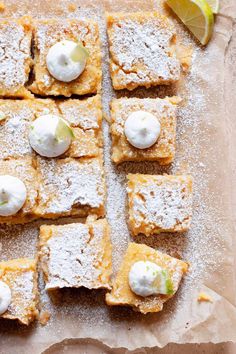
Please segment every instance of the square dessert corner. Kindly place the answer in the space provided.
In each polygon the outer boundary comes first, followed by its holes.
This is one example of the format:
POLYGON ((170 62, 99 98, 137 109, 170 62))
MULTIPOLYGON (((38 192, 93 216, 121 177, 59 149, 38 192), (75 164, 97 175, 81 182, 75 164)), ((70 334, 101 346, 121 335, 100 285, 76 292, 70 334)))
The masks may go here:
POLYGON ((34 120, 43 115, 51 114, 60 116, 66 120, 72 127, 75 136, 70 147, 60 158, 69 157, 94 157, 99 156, 101 148, 103 144, 101 124, 102 124, 102 112, 101 99, 100 94, 83 100, 73 99, 62 101, 55 101, 51 99, 10 100, 0 99, 0 138, 1 144, 0 159, 19 158, 26 156, 36 156, 30 145, 28 137, 30 126, 34 120))
POLYGON ((29 90, 25 87, 29 79, 29 75, 32 64, 31 51, 32 29, 30 17, 24 17, 17 19, 10 18, 6 19, 0 19, 0 50, 1 54, 0 63, 0 97, 17 97, 26 98, 33 97, 29 90))
POLYGON ((88 218, 86 224, 78 223, 63 225, 43 225, 40 229, 40 250, 39 252, 40 264, 44 274, 44 278, 46 285, 46 289, 51 290, 66 287, 85 287, 91 289, 105 288, 110 290, 110 278, 112 271, 112 249, 110 237, 110 230, 106 219, 97 219, 88 218))
POLYGON ((37 156, 37 170, 39 174, 40 182, 38 198, 38 205, 35 212, 38 217, 49 218, 55 218, 72 215, 84 217, 90 214, 94 214, 98 216, 103 216, 105 212, 105 202, 106 192, 104 176, 103 163, 102 158, 94 158, 74 159, 72 158, 48 159, 37 156))
POLYGON ((125 89, 132 90, 139 86, 143 86, 148 87, 165 84, 166 85, 174 83, 179 80, 181 66, 176 54, 176 34, 174 28, 166 17, 155 12, 138 12, 136 13, 113 13, 107 14, 107 27, 110 55, 110 69, 114 89, 125 89))
POLYGON ((35 20, 33 33, 34 39, 34 80, 29 88, 33 93, 43 95, 43 96, 52 95, 56 96, 61 95, 69 97, 73 94, 80 95, 90 94, 99 92, 101 88, 102 69, 101 68, 101 53, 99 31, 97 23, 91 20, 75 19, 49 19, 47 20, 35 20), (68 83, 59 81, 52 76, 47 69, 46 60, 47 54, 50 48, 56 43, 63 40, 81 41, 89 53, 89 55, 85 69, 81 75, 76 79, 68 83))
POLYGON ((133 235, 143 234, 147 236, 164 232, 182 232, 187 231, 190 227, 192 215, 192 177, 185 175, 174 176, 172 175, 156 175, 128 174, 128 184, 127 188, 128 194, 129 218, 129 226, 133 235))
POLYGON ((178 289, 182 276, 188 271, 188 264, 183 261, 162 253, 150 247, 143 244, 130 243, 127 250, 122 263, 116 277, 113 282, 111 293, 106 293, 106 303, 111 306, 130 306, 135 310, 145 314, 151 312, 160 312, 163 308, 163 304, 172 297, 173 297, 178 289), (144 297, 139 296, 133 293, 129 285, 129 272, 133 264, 139 261, 148 261, 156 263, 159 266, 167 270, 173 284, 173 294, 169 295, 155 295, 144 297))
POLYGON ((111 124, 112 146, 112 160, 116 163, 120 163, 126 161, 158 161, 162 166, 170 163, 174 160, 175 150, 176 124, 176 117, 177 105, 181 100, 177 97, 166 97, 165 99, 155 98, 156 99, 148 98, 143 99, 135 98, 127 98, 113 99, 111 103, 111 124), (125 122, 131 113, 136 111, 145 111, 154 115, 158 120, 161 126, 161 133, 156 143, 148 149, 139 149, 131 145, 126 138, 124 130, 125 122))
POLYGON ((35 217, 35 213, 37 201, 39 185, 39 181, 37 172, 35 168, 34 163, 31 157, 24 157, 24 158, 4 160, 0 160, 0 175, 10 175, 18 178, 25 184, 27 192, 26 200, 23 206, 15 215, 9 216, 0 216, 0 223, 19 224, 28 222, 32 221, 35 217))
POLYGON ((22 258, 20 259, 15 259, 7 261, 0 262, 0 280, 6 283, 10 288, 12 297, 11 302, 6 312, 1 315, 0 317, 8 319, 17 320, 21 323, 27 325, 31 322, 38 317, 38 312, 37 308, 38 302, 37 273, 36 266, 36 260, 27 258, 22 258))

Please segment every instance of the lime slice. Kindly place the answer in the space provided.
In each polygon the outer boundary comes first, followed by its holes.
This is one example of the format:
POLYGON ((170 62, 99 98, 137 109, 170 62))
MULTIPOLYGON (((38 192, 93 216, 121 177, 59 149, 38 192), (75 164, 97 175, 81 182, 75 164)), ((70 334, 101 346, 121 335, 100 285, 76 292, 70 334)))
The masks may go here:
POLYGON ((85 48, 81 42, 77 42, 77 44, 75 48, 72 52, 70 56, 73 61, 78 62, 82 62, 86 61, 89 55, 89 53, 87 49, 85 48))
POLYGON ((213 13, 216 14, 219 12, 220 1, 218 0, 207 0, 207 2, 210 6, 212 10, 213 13))
POLYGON ((55 132, 55 136, 58 142, 59 141, 65 140, 69 137, 74 138, 74 134, 72 129, 61 117, 58 122, 57 127, 55 132))
POLYGON ((206 45, 210 39, 212 35, 214 22, 214 18, 213 13, 209 4, 204 0, 166 0, 166 2, 181 20, 194 35, 203 45, 206 45))
POLYGON ((159 289, 160 294, 169 295, 173 294, 174 293, 172 281, 169 276, 168 272, 165 270, 163 269, 156 273, 156 278, 154 282, 153 281, 153 286, 158 289, 159 289))

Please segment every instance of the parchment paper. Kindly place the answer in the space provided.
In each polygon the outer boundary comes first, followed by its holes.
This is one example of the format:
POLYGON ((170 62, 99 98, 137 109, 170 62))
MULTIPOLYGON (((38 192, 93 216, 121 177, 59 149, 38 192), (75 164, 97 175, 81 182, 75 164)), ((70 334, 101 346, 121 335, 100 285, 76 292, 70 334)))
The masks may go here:
MULTIPOLYGON (((164 235, 152 237, 147 239, 140 237, 135 241, 146 243, 170 254, 184 259, 190 262, 191 268, 176 296, 167 303, 162 313, 143 316, 124 308, 108 308, 104 303, 104 291, 73 290, 64 289, 51 298, 44 292, 42 279, 40 280, 41 302, 42 311, 50 311, 51 318, 45 327, 36 322, 27 328, 8 321, 0 321, 0 354, 40 353, 54 344, 70 338, 89 338, 96 339, 112 347, 124 347, 130 349, 152 346, 162 347, 169 343, 192 343, 236 341, 235 230, 234 208, 236 204, 236 193, 233 186, 236 163, 233 130, 236 126, 232 119, 235 108, 234 98, 230 89, 230 73, 226 65, 226 58, 236 12, 235 0, 221 0, 221 13, 217 17, 214 36, 207 48, 201 48, 173 16, 182 43, 193 46, 193 64, 190 74, 183 79, 178 87, 162 88, 148 90, 138 89, 131 93, 132 96, 153 97, 178 93, 185 101, 178 114, 177 154, 175 163, 169 168, 161 169, 156 163, 127 163, 114 168, 110 160, 110 144, 108 123, 104 121, 105 150, 104 155, 108 191, 107 208, 107 216, 112 228, 114 275, 117 270, 130 237, 126 226, 125 191, 125 177, 128 172, 153 173, 191 173, 194 177, 194 212, 192 229, 184 235, 164 235), (197 302, 199 292, 204 292, 212 298, 212 302, 197 302)), ((109 118, 109 101, 115 94, 111 88, 108 67, 108 54, 105 31, 104 10, 113 11, 125 11, 150 10, 156 7, 163 11, 161 2, 145 1, 101 1, 35 0, 5 0, 6 9, 1 16, 16 17, 28 14, 37 17, 90 17, 99 21, 103 46, 104 62, 103 102, 105 115, 109 118)), ((1 259, 36 255, 38 227, 44 222, 40 221, 24 226, 0 228, 1 259)), ((118 97, 129 94, 124 91, 116 94, 118 97)))

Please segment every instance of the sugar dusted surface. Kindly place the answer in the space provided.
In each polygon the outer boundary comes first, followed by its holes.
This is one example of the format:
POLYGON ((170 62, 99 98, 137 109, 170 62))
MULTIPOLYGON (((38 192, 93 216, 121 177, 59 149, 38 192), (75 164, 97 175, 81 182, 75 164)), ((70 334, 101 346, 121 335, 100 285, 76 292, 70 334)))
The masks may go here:
POLYGON ((52 229, 52 235, 49 240, 44 243, 41 249, 41 260, 45 263, 47 268, 48 280, 46 284, 46 288, 79 287, 83 286, 89 288, 95 288, 105 286, 99 279, 102 274, 102 270, 99 265, 102 261, 101 255, 103 254, 102 244, 102 240, 104 236, 103 228, 94 226, 94 233, 92 233, 87 225, 78 223, 61 226, 52 229))
POLYGON ((180 65, 178 60, 174 55, 170 56, 171 48, 171 42, 174 36, 174 30, 164 22, 162 18, 154 16, 151 14, 142 22, 142 14, 139 14, 141 20, 137 17, 129 17, 115 18, 108 32, 109 39, 111 47, 111 60, 112 58, 111 69, 113 72, 115 83, 122 88, 129 87, 130 83, 134 87, 142 85, 150 85, 162 82, 172 82, 178 80, 180 75, 180 65))
POLYGON ((30 52, 30 43, 31 39, 30 36, 25 34, 23 26, 18 24, 16 21, 9 21, 9 25, 6 25, 0 21, 0 29, 1 27, 0 36, 0 82, 3 83, 0 87, 1 90, 6 90, 10 92, 13 92, 22 87, 28 79, 25 69, 26 69, 26 60, 29 60, 30 52))
POLYGON ((80 206, 88 206, 92 208, 98 208, 103 204, 104 198, 104 188, 102 176, 102 170, 98 159, 87 159, 83 162, 78 161, 71 159, 49 160, 41 158, 38 158, 38 165, 40 170, 42 183, 40 187, 39 195, 40 201, 39 205, 42 206, 43 213, 50 213, 54 214, 67 213, 71 212, 73 207, 80 206))
MULTIPOLYGON (((145 243, 173 256, 181 257, 191 264, 190 270, 175 298, 165 305, 165 310, 157 316, 142 316, 124 308, 107 308, 104 304, 104 292, 79 289, 74 291, 64 290, 50 298, 43 289, 44 283, 40 281, 41 296, 43 309, 51 311, 51 319, 45 327, 37 327, 35 335, 41 338, 50 336, 58 342, 67 337, 91 337, 98 336, 108 343, 114 342, 119 347, 121 326, 126 334, 126 343, 130 344, 128 334, 135 340, 137 332, 144 339, 144 335, 149 329, 152 334, 160 329, 166 336, 170 336, 170 327, 174 333, 172 340, 176 341, 176 335, 182 326, 187 332, 191 325, 185 321, 187 308, 191 294, 201 282, 208 282, 216 271, 223 276, 214 285, 223 296, 226 288, 228 297, 233 301, 233 290, 231 284, 225 284, 225 274, 231 272, 233 259, 224 259, 225 251, 229 249, 229 239, 223 235, 231 234, 226 211, 228 209, 227 196, 220 194, 222 175, 227 179, 227 166, 219 171, 218 159, 227 163, 226 146, 224 133, 220 128, 219 123, 225 113, 222 101, 224 79, 220 70, 218 74, 218 84, 212 78, 212 66, 222 60, 222 48, 215 48, 211 54, 211 47, 204 49, 200 48, 176 21, 178 32, 184 36, 184 43, 193 45, 194 51, 192 71, 188 76, 185 87, 156 88, 150 91, 137 90, 130 95, 141 97, 152 97, 176 94, 178 88, 178 95, 186 98, 186 104, 179 109, 177 128, 177 155, 174 164, 169 168, 160 168, 157 163, 127 163, 115 167, 110 160, 111 145, 108 124, 104 121, 105 151, 105 164, 108 193, 107 216, 112 228, 112 240, 114 247, 113 258, 114 270, 117 271, 130 238, 126 222, 126 173, 144 173, 157 174, 162 172, 188 174, 192 174, 194 178, 194 211, 191 230, 187 234, 168 235, 164 234, 148 238, 137 237, 136 241, 145 243), (212 114, 212 108, 219 113, 219 118, 212 114), (217 141, 222 143, 212 144, 213 137, 217 141), (217 101, 212 101, 212 96, 217 97, 217 101), (215 83, 209 87, 210 81, 215 83), (115 332, 116 337, 111 338, 115 332)), ((103 46, 104 60, 103 102, 106 116, 109 116, 109 105, 111 97, 116 96, 112 90, 108 68, 108 54, 104 19, 92 1, 90 9, 80 8, 73 12, 67 11, 68 1, 64 0, 62 5, 51 1, 48 5, 51 10, 43 13, 44 9, 38 5, 28 5, 28 11, 34 11, 35 16, 42 12, 42 17, 54 17, 54 13, 62 17, 64 12, 68 18, 79 16, 90 17, 99 21, 103 46)), ((34 250, 37 233, 21 231, 18 234, 7 229, 5 235, 1 231, 2 257, 7 260, 15 255, 31 255, 34 250)), ((19 0, 15 17, 25 14, 22 0, 19 0)), ((113 10, 120 11, 118 2, 112 2, 113 10)), ((136 1, 132 11, 138 10, 140 2, 136 1)), ((150 3, 142 2, 142 6, 146 6, 146 10, 150 10, 150 3)), ((6 328, 0 324, 2 331, 6 328)))
POLYGON ((141 181, 133 179, 132 175, 129 176, 132 186, 127 188, 131 205, 130 210, 130 216, 134 223, 134 231, 136 235, 139 228, 143 230, 145 234, 149 235, 149 232, 154 232, 160 230, 173 230, 179 231, 187 229, 189 226, 192 213, 192 195, 188 187, 189 179, 184 176, 173 178, 155 176, 142 179, 141 181))
POLYGON ((20 317, 26 315, 28 311, 28 309, 31 304, 31 303, 35 296, 33 293, 34 287, 34 272, 32 271, 25 271, 27 272, 23 272, 17 276, 14 280, 12 289, 13 293, 13 294, 16 298, 20 299, 20 307, 16 302, 9 305, 9 311, 12 316, 14 316, 18 317, 20 313, 20 317))

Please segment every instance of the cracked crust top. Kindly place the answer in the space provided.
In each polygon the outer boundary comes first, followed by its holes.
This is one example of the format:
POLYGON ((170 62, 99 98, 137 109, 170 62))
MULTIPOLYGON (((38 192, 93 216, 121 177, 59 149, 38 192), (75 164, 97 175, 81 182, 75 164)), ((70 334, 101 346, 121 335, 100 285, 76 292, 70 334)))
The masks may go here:
POLYGON ((180 77, 180 61, 177 59, 175 47, 176 37, 175 30, 166 17, 155 12, 141 12, 128 14, 122 13, 113 13, 107 15, 108 36, 110 48, 110 66, 113 85, 116 90, 125 89, 132 90, 139 86, 149 87, 164 84, 170 84, 176 82, 180 77))

